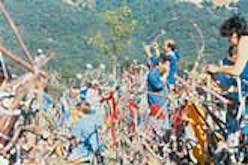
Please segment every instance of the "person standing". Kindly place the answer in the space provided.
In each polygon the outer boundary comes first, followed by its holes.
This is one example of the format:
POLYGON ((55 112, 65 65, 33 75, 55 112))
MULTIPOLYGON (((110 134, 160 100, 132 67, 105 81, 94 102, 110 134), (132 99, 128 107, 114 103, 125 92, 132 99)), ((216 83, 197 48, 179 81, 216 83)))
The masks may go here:
POLYGON ((170 60, 167 56, 163 55, 161 56, 160 56, 158 65, 150 70, 148 75, 147 84, 148 95, 147 96, 148 100, 148 104, 150 108, 150 116, 154 117, 158 120, 161 120, 162 125, 160 125, 166 129, 166 130, 170 130, 171 129, 171 125, 169 119, 168 105, 168 101, 166 98, 168 94, 168 89, 164 82, 163 81, 163 77, 167 75, 169 71, 170 60))

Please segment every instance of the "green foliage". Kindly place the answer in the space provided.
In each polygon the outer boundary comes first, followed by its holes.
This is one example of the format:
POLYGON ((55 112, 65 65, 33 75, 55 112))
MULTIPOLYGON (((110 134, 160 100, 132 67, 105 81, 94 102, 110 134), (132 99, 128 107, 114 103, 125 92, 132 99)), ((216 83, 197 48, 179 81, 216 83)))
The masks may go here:
MULTIPOLYGON (((218 30, 219 25, 234 12, 223 8, 214 9, 207 3, 204 8, 200 9, 189 3, 175 3, 176 0, 98 0, 92 8, 84 7, 86 5, 73 6, 63 2, 63 0, 5 0, 4 3, 10 14, 14 19, 27 46, 34 55, 39 47, 45 51, 49 49, 54 49, 57 53, 57 58, 49 63, 49 68, 57 70, 61 72, 74 72, 83 71, 86 63, 90 63, 96 66, 100 63, 104 63, 111 67, 112 63, 112 58, 116 58, 119 62, 124 62, 126 58, 133 59, 137 59, 142 63, 145 59, 142 42, 150 43, 163 29, 166 33, 160 37, 158 41, 162 43, 164 39, 170 38, 174 38, 182 55, 181 64, 180 68, 185 69, 190 67, 196 58, 199 48, 201 45, 200 38, 195 29, 189 20, 194 21, 202 29, 206 46, 202 62, 215 62, 225 56, 228 45, 226 40, 220 37, 218 30), (89 45, 88 36, 93 38, 89 45), (179 18, 173 21, 174 16, 179 18)), ((14 53, 24 57, 22 52, 17 43, 4 18, 0 15, 0 42, 14 53)), ((246 0, 242 0, 238 5, 240 11, 247 18, 248 9, 246 0)), ((86 3, 86 1, 77 0, 80 2, 86 3)))
POLYGON ((135 29, 137 22, 132 16, 132 12, 130 8, 127 6, 123 6, 118 9, 119 10, 113 11, 108 10, 104 12, 99 14, 103 21, 107 27, 108 31, 108 35, 103 36, 103 35, 101 31, 97 31, 95 35, 93 37, 89 37, 88 40, 88 44, 92 44, 94 45, 101 50, 102 53, 106 55, 111 59, 113 63, 111 64, 116 65, 118 59, 121 52, 131 44, 132 34, 135 29))

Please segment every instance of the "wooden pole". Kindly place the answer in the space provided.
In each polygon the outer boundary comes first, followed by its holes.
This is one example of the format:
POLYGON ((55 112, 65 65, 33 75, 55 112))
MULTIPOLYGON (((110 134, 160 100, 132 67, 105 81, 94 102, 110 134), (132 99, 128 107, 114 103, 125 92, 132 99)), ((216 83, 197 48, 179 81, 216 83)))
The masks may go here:
POLYGON ((0 52, 4 53, 2 54, 4 55, 11 59, 12 60, 16 63, 22 66, 29 71, 34 73, 34 69, 32 65, 19 57, 17 55, 13 54, 8 50, 5 48, 1 46, 0 47, 0 52))
POLYGON ((33 60, 32 61, 32 56, 28 49, 26 47, 22 39, 17 27, 16 27, 14 22, 13 20, 6 9, 5 8, 1 0, 0 1, 0 10, 3 15, 6 19, 10 27, 13 31, 20 46, 23 50, 25 54, 30 62, 31 64, 33 60))

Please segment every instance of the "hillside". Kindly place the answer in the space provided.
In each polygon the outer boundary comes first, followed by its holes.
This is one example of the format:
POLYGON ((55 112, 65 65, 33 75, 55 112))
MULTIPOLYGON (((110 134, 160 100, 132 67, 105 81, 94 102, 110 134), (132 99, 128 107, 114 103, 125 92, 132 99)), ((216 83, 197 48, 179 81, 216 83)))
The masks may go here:
MULTIPOLYGON (((206 47, 204 54, 203 62, 208 61, 215 61, 225 55, 227 45, 226 41, 219 36, 218 31, 218 27, 224 19, 233 14, 233 11, 222 8, 213 9, 208 3, 202 9, 190 3, 177 3, 172 0, 142 0, 144 1, 137 0, 121 1, 117 0, 107 1, 95 1, 90 7, 86 5, 70 5, 61 0, 25 0, 21 1, 13 0, 5 0, 4 4, 14 19, 28 48, 35 54, 36 50, 40 48, 44 50, 53 49, 57 52, 57 58, 49 64, 49 69, 55 69, 62 72, 67 71, 74 72, 83 69, 86 63, 90 63, 97 65, 108 60, 106 56, 93 47, 85 44, 84 38, 94 34, 98 29, 104 33, 108 34, 105 26, 100 16, 105 10, 114 10, 123 4, 127 4, 131 9, 135 18, 138 22, 132 37, 132 44, 118 56, 128 59, 137 59, 141 62, 144 62, 143 42, 149 43, 158 35, 163 32, 159 40, 161 43, 163 39, 170 38, 174 38, 177 42, 179 47, 186 62, 180 64, 182 68, 189 68, 192 64, 202 44, 202 40, 194 25, 195 24, 202 30, 206 47)), ((15 53, 22 55, 22 52, 16 42, 3 17, 0 17, 1 26, 0 31, 0 40, 3 45, 10 49, 15 53)), ((244 0, 239 2, 240 12, 247 13, 247 8, 244 7, 248 2, 244 0)))

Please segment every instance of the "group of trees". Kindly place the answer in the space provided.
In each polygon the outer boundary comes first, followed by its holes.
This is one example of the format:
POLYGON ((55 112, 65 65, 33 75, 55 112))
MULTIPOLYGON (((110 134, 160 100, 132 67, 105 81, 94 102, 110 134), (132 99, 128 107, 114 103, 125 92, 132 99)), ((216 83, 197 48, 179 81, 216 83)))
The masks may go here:
POLYGON ((101 30, 99 29, 94 35, 94 36, 87 38, 87 42, 88 44, 92 44, 98 48, 99 48, 101 52, 103 55, 107 55, 107 57, 110 61, 110 65, 113 66, 114 72, 115 74, 116 72, 116 66, 121 65, 119 61, 122 59, 120 55, 124 49, 129 47, 132 43, 132 34, 137 24, 137 21, 133 18, 131 9, 127 6, 121 6, 121 7, 115 11, 108 10, 100 14, 100 18, 101 16, 106 26, 106 30, 101 30), (107 34, 102 34, 107 31, 107 34))

